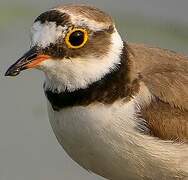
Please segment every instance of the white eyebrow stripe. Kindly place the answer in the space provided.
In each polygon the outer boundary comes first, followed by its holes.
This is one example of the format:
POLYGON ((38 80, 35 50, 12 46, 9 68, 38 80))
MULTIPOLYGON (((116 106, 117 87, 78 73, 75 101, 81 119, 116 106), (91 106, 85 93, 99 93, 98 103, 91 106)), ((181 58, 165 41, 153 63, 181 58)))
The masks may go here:
POLYGON ((61 13, 65 13, 69 15, 70 16, 70 20, 72 24, 78 27, 88 27, 90 30, 95 31, 100 31, 106 29, 107 29, 112 25, 109 23, 97 22, 97 21, 90 19, 87 18, 82 15, 78 14, 72 13, 70 11, 59 9, 58 8, 53 10, 57 10, 61 12, 61 13))
POLYGON ((90 29, 94 31, 100 31, 104 29, 107 29, 108 28, 106 24, 104 23, 100 23, 93 20, 92 20, 85 18, 81 17, 83 16, 78 17, 80 16, 71 16, 71 22, 77 26, 82 26, 80 27, 84 26, 82 27, 86 26, 90 29))

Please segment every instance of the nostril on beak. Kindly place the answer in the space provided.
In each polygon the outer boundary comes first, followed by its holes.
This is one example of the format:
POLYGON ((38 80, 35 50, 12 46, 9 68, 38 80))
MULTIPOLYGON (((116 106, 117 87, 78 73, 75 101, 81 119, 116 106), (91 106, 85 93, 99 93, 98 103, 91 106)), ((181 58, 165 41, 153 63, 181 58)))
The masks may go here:
POLYGON ((37 53, 33 54, 26 59, 28 60, 32 60, 36 58, 37 58, 37 53))

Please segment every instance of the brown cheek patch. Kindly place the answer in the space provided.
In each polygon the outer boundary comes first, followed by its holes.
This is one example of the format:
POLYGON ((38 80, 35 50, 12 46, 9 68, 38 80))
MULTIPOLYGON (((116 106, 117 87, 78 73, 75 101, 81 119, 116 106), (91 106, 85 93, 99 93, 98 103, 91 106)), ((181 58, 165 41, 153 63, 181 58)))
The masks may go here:
POLYGON ((63 38, 61 37, 57 40, 55 44, 52 44, 52 43, 46 48, 42 50, 42 53, 50 56, 54 59, 62 59, 66 57, 67 58, 84 58, 89 56, 100 57, 105 55, 109 50, 111 42, 111 36, 114 31, 114 29, 113 25, 107 29, 103 31, 94 32, 90 32, 89 35, 88 41, 86 43, 83 47, 78 49, 74 49, 68 48, 63 38))
POLYGON ((67 57, 74 58, 78 57, 82 58, 86 57, 91 56, 99 57, 105 55, 109 50, 111 42, 111 34, 105 31, 98 31, 100 32, 96 32, 91 35, 90 36, 88 40, 88 41, 85 46, 79 49, 68 49, 67 47, 66 52, 67 52, 66 55, 67 57))

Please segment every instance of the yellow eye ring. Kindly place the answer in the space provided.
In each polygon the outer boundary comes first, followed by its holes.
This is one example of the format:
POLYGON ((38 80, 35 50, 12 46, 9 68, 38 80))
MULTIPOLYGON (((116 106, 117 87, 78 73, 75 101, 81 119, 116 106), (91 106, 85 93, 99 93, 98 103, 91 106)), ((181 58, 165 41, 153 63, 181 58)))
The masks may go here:
POLYGON ((71 30, 70 30, 67 34, 65 38, 65 42, 68 48, 75 49, 81 48, 85 45, 88 40, 89 37, 88 34, 87 30, 79 28, 75 28, 71 30))

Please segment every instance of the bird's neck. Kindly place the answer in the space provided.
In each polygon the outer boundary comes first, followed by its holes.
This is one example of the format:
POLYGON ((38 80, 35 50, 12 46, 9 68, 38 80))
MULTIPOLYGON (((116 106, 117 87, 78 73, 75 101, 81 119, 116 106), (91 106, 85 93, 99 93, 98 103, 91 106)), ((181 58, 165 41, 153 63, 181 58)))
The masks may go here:
POLYGON ((88 105, 94 102, 100 102, 106 104, 110 104, 114 102, 115 100, 123 98, 128 99, 132 96, 134 92, 138 87, 137 82, 131 82, 130 79, 130 64, 128 52, 126 43, 125 45, 124 43, 124 47, 122 50, 121 56, 121 60, 120 62, 115 69, 104 76, 104 77, 97 81, 91 84, 86 88, 77 89, 77 90, 71 92, 65 89, 63 92, 54 91, 47 89, 45 89, 45 93, 47 98, 51 104, 54 110, 58 111, 59 110, 66 107, 70 107, 76 105, 88 105))

